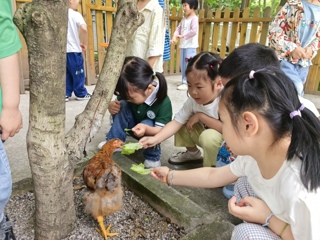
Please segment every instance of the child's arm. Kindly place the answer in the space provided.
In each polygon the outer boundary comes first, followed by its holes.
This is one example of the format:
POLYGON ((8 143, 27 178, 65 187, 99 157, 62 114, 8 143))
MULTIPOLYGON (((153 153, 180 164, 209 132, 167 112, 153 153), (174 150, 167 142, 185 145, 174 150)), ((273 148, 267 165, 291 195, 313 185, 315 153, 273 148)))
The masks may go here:
POLYGON ((222 167, 216 168, 210 167, 206 167, 189 170, 181 170, 172 172, 168 167, 159 167, 152 170, 151 175, 158 180, 164 183, 167 183, 167 179, 169 184, 176 185, 193 187, 210 188, 221 187, 229 184, 236 181, 238 177, 233 174, 230 169, 230 164, 222 167))
POLYGON ((80 24, 79 38, 80 36, 80 45, 82 49, 82 51, 86 51, 88 43, 88 37, 87 26, 86 24, 82 24, 81 26, 80 24))
POLYGON ((181 22, 180 22, 176 30, 175 31, 173 36, 170 42, 173 44, 176 44, 177 42, 177 38, 181 38, 178 36, 182 36, 180 35, 181 29, 181 22))
POLYGON ((221 133, 222 131, 222 124, 220 120, 216 119, 213 118, 203 113, 197 113, 190 117, 187 123, 186 124, 186 128, 189 130, 191 130, 193 125, 198 122, 202 122, 204 124, 208 127, 212 129, 214 129, 221 133))
POLYGON ((174 120, 172 120, 172 121, 166 124, 157 134, 152 137, 143 137, 139 142, 144 148, 148 148, 156 145, 175 134, 182 126, 182 124, 174 120))
POLYGON ((19 62, 18 55, 16 52, 15 54, 4 58, 0 58, 0 77, 2 92, 2 96, 3 104, 2 111, 0 119, 0 125, 2 132, 1 140, 6 140, 9 136, 12 137, 22 128, 22 116, 19 110, 20 94, 20 79, 19 62))

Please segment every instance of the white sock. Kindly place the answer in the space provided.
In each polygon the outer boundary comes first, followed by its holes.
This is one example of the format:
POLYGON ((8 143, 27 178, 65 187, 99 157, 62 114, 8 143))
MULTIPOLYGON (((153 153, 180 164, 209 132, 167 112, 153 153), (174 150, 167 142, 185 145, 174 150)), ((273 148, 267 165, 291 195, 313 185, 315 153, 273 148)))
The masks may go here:
POLYGON ((197 151, 191 151, 187 150, 190 154, 194 156, 198 154, 199 153, 199 149, 195 150, 197 151))

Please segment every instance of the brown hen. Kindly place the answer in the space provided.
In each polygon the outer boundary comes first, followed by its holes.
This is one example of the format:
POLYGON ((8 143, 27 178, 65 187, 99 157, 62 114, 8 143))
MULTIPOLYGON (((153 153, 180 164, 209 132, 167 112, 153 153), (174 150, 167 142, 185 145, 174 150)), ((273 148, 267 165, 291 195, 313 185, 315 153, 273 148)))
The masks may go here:
POLYGON ((123 189, 121 183, 121 168, 113 161, 112 156, 116 148, 122 148, 123 142, 118 139, 112 139, 105 144, 88 162, 83 172, 83 178, 86 185, 89 190, 84 196, 85 212, 92 215, 98 222, 101 228, 97 230, 106 240, 108 236, 114 236, 119 234, 117 233, 110 233, 111 223, 107 229, 104 227, 104 217, 113 213, 121 209, 122 207, 123 189))

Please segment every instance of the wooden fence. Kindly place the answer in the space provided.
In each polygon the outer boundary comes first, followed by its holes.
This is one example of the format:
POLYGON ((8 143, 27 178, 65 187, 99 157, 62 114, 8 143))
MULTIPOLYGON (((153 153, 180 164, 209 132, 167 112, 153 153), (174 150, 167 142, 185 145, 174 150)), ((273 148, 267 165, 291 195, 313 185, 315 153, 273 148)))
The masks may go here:
MULTIPOLYGON (((198 11, 199 21, 199 47, 196 51, 211 51, 219 54, 223 59, 230 52, 237 47, 250 42, 258 42, 268 46, 267 38, 269 25, 273 18, 270 7, 266 8, 262 13, 258 7, 250 11, 250 8, 246 8, 242 11, 238 8, 233 11, 227 8, 223 12, 220 8, 213 11, 209 9, 203 9, 198 11)), ((82 0, 77 11, 81 12, 88 26, 88 36, 89 38, 88 49, 85 55, 86 84, 90 85, 96 83, 96 77, 101 70, 107 48, 103 45, 108 42, 110 38, 117 1, 113 0, 96 0, 93 5, 90 0, 82 0)), ((320 80, 320 53, 313 61, 313 65, 310 69, 308 79, 305 88, 305 93, 319 93, 318 88, 320 80)), ((180 53, 179 44, 175 45, 171 45, 171 59, 164 64, 164 74, 176 74, 180 73, 180 53)), ((183 16, 182 9, 172 8, 170 16, 170 31, 172 36, 183 16)), ((27 51, 24 43, 21 53, 23 72, 24 79, 28 78, 27 51)), ((30 2, 33 0, 16 0, 17 5, 23 2, 30 2)))

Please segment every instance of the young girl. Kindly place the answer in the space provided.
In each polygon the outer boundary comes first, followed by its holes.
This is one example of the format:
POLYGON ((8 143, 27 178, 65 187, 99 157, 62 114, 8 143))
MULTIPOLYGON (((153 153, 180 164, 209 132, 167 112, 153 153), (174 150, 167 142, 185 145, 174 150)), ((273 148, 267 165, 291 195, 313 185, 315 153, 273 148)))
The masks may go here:
POLYGON ((198 163, 202 162, 201 153, 197 146, 203 147, 204 156, 204 166, 211 166, 215 164, 218 150, 222 141, 221 129, 222 125, 219 120, 218 111, 219 94, 222 87, 222 83, 218 74, 218 68, 221 60, 218 55, 208 52, 203 52, 190 59, 187 67, 186 74, 188 81, 188 91, 190 96, 171 122, 166 125, 160 132, 152 137, 144 137, 139 141, 143 146, 148 148, 156 145, 175 134, 175 146, 184 147, 188 148, 186 152, 180 152, 169 159, 169 163, 173 164, 198 163))
POLYGON ((178 39, 180 39, 180 64, 182 76, 182 84, 177 87, 178 90, 186 90, 188 89, 187 85, 187 81, 185 71, 188 63, 188 59, 196 55, 196 50, 198 47, 198 29, 199 23, 198 18, 195 11, 197 10, 198 6, 198 0, 182 0, 183 10, 184 12, 184 16, 177 28, 171 41, 175 45, 178 39))
POLYGON ((234 154, 243 155, 230 164, 219 168, 201 168, 183 171, 172 171, 166 167, 153 169, 152 174, 158 180, 169 184, 211 188, 223 186, 237 180, 235 188, 235 196, 229 200, 229 210, 231 214, 246 221, 235 227, 232 239, 320 239, 320 209, 318 205, 320 201, 320 180, 319 176, 320 168, 320 122, 315 115, 301 104, 292 81, 280 70, 269 67, 262 70, 250 72, 249 76, 243 76, 237 77, 228 82, 222 92, 219 107, 219 112, 222 123, 222 130, 224 137, 234 154))
MULTIPOLYGON (((146 61, 138 57, 126 57, 115 91, 115 93, 118 97, 118 100, 110 102, 108 110, 113 116, 113 124, 106 136, 106 142, 116 137, 125 142, 127 135, 125 129, 132 129, 128 132, 135 138, 140 138, 145 135, 152 136, 158 133, 164 125, 168 123, 172 118, 172 107, 171 102, 167 94, 167 84, 164 76, 160 73, 155 73, 146 61)), ((144 164, 146 168, 152 168, 161 166, 160 159, 161 150, 159 144, 154 147, 145 149, 143 153, 145 159, 144 164)))

